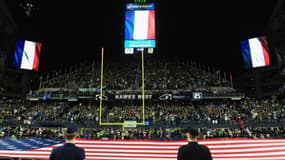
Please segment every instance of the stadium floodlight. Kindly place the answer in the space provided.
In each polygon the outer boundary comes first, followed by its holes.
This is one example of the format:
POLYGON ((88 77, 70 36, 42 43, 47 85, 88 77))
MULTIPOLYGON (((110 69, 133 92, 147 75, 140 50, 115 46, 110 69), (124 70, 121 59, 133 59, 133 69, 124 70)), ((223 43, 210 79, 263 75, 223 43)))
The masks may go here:
POLYGON ((19 5, 20 7, 24 9, 25 13, 25 15, 29 17, 30 16, 32 15, 32 12, 37 11, 39 10, 39 6, 37 1, 33 0, 26 0, 28 1, 21 2, 19 5))

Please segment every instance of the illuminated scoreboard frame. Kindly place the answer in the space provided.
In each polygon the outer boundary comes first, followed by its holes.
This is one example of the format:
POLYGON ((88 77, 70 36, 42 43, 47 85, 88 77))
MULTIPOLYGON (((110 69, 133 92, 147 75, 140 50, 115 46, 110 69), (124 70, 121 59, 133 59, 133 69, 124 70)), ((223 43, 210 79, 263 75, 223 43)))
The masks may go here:
POLYGON ((154 49, 156 46, 156 41, 155 20, 155 4, 153 3, 127 3, 126 5, 125 22, 125 38, 124 42, 125 54, 132 54, 136 52, 140 52, 143 50, 148 53, 154 53, 154 49))

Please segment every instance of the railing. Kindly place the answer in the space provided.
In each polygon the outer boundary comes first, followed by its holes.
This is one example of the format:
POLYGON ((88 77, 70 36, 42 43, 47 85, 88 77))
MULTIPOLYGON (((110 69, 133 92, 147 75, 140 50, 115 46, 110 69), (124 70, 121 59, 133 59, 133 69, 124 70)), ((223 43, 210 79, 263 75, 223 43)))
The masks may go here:
MULTIPOLYGON (((231 121, 216 123, 214 124, 210 122, 205 120, 200 121, 186 120, 188 121, 183 121, 179 122, 179 121, 171 123, 162 122, 150 123, 140 127, 145 128, 161 128, 159 127, 166 128, 181 128, 194 127, 201 128, 205 127, 210 128, 240 128, 240 124, 235 121, 231 121)), ((0 125, 1 126, 9 126, 14 127, 19 126, 40 127, 63 127, 71 125, 77 126, 83 128, 100 128, 100 126, 98 122, 92 120, 84 121, 76 121, 70 122, 72 121, 63 120, 45 121, 47 120, 39 121, 33 121, 29 124, 14 120, 4 120, 0 125)), ((285 118, 283 119, 279 119, 275 121, 267 120, 261 122, 256 120, 249 120, 244 122, 244 127, 283 127, 285 124, 285 118)), ((110 126, 113 127, 118 127, 116 126, 110 126)))
MULTIPOLYGON (((162 100, 182 99, 187 100, 196 99, 193 96, 193 92, 200 92, 202 96, 197 99, 226 99, 239 100, 245 97, 243 93, 233 92, 225 92, 227 91, 213 93, 204 89, 203 91, 201 88, 198 90, 189 90, 185 89, 173 90, 145 90, 144 94, 153 97, 148 99, 149 100, 155 99, 162 100)), ((99 92, 99 88, 80 88, 76 90, 61 88, 45 88, 27 95, 27 100, 67 100, 71 99, 75 100, 86 99, 93 99, 98 100, 100 94, 99 92)), ((135 96, 140 96, 142 91, 140 90, 111 90, 107 89, 109 90, 104 90, 103 97, 105 97, 104 100, 136 100, 135 96), (132 97, 134 98, 128 98, 128 96, 132 97)))

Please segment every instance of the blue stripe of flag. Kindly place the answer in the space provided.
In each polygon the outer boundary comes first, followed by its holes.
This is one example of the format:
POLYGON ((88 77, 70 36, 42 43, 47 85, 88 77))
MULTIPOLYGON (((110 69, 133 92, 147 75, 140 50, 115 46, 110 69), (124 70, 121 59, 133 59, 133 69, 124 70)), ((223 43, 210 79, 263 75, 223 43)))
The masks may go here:
POLYGON ((14 54, 14 64, 17 69, 19 69, 21 65, 23 55, 23 51, 25 42, 24 40, 19 40, 21 41, 17 41, 16 44, 16 48, 14 54))

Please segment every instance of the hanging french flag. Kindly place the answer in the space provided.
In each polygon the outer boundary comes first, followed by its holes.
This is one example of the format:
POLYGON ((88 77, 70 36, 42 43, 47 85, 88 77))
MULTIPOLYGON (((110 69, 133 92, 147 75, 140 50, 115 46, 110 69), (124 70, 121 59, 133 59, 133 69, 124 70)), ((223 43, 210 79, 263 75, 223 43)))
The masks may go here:
POLYGON ((270 64, 270 55, 268 45, 265 37, 257 37, 242 41, 241 45, 242 47, 243 58, 245 62, 245 67, 248 68, 253 68, 269 66, 270 64))
POLYGON ((14 54, 14 63, 16 68, 19 69, 33 70, 38 71, 39 67, 39 61, 41 49, 42 44, 38 42, 36 42, 25 40, 20 40, 16 42, 16 48, 14 54))

